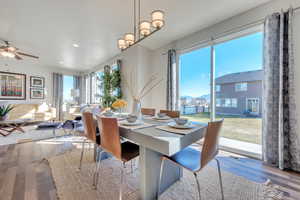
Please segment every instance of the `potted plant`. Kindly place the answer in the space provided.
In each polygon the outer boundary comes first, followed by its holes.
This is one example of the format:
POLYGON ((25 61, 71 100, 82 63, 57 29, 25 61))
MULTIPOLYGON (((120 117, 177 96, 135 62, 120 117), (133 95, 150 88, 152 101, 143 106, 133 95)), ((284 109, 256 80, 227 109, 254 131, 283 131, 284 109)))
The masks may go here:
POLYGON ((0 121, 3 121, 7 119, 8 115, 9 112, 13 109, 15 108, 9 104, 7 105, 1 105, 0 108, 0 121))

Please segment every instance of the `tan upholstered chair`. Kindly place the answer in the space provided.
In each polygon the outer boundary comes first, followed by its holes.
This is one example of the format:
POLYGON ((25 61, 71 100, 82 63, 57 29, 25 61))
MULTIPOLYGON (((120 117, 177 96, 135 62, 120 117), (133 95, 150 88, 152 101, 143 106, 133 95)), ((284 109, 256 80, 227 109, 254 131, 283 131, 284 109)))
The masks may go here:
POLYGON ((180 116, 180 111, 176 111, 166 110, 160 110, 160 113, 166 113, 166 115, 172 118, 179 118, 180 116))
POLYGON ((95 121, 91 112, 85 112, 83 113, 82 114, 82 118, 84 130, 83 136, 85 136, 85 138, 82 143, 82 147, 80 160, 79 169, 81 169, 83 156, 84 152, 85 144, 88 140, 89 141, 95 144, 97 143, 96 129, 96 125, 95 121))
POLYGON ((100 129, 101 144, 100 145, 103 151, 101 151, 98 155, 97 163, 95 172, 94 177, 94 185, 96 189, 99 181, 99 178, 101 158, 101 154, 105 152, 106 152, 112 155, 122 162, 123 166, 122 167, 120 192, 119 195, 120 199, 122 199, 122 186, 123 184, 125 163, 135 158, 139 155, 139 146, 135 144, 128 141, 121 143, 120 138, 118 123, 116 118, 104 118, 97 116, 98 126, 100 129))
POLYGON ((141 111, 143 115, 155 116, 155 109, 149 108, 141 108, 141 111))
POLYGON ((218 172, 222 198, 224 200, 224 196, 223 189, 221 173, 220 164, 216 156, 219 151, 218 145, 219 147, 219 137, 220 131, 224 120, 220 120, 222 121, 210 122, 208 124, 207 133, 206 133, 202 149, 202 152, 192 148, 188 147, 170 157, 168 156, 163 156, 161 166, 157 197, 159 197, 160 193, 160 185, 163 173, 163 169, 165 160, 171 161, 189 171, 193 173, 196 180, 199 195, 199 199, 201 199, 200 186, 199 181, 197 177, 197 172, 201 171, 211 160, 215 159, 217 163, 218 172))

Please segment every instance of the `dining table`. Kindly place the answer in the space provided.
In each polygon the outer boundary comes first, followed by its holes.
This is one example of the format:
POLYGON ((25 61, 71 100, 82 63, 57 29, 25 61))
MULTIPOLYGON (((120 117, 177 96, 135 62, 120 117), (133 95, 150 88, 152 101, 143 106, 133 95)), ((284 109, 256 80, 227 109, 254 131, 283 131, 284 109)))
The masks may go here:
MULTIPOLYGON (((160 158, 164 155, 171 156, 175 154, 190 145, 202 139, 206 133, 207 125, 206 123, 193 122, 195 128, 188 131, 188 134, 179 134, 172 131, 159 129, 158 127, 165 126, 173 120, 156 120, 148 116, 143 118, 143 122, 148 126, 135 128, 123 126, 119 126, 119 131, 121 136, 139 145, 139 169, 140 199, 145 200, 151 200, 156 199, 158 188, 158 184, 162 159, 160 158)), ((160 191, 161 193, 183 177, 183 169, 177 165, 170 161, 166 161, 163 172, 160 191)), ((122 124, 120 120, 120 124, 122 124)))

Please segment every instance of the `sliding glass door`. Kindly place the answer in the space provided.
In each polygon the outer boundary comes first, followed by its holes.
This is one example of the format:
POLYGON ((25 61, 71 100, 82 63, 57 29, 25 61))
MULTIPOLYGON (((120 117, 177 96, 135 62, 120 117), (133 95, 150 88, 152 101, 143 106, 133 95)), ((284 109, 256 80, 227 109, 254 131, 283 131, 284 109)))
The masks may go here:
MULTIPOLYGON (((224 123, 221 135, 225 142, 239 145, 248 144, 254 144, 250 147, 260 148, 261 143, 262 125, 262 80, 263 76, 262 65, 262 59, 263 53, 262 49, 263 35, 261 31, 256 33, 218 43, 213 46, 209 46, 185 53, 179 55, 180 66, 180 108, 182 114, 192 120, 197 121, 206 122, 210 120, 210 114, 216 119, 224 119, 224 123), (213 84, 210 78, 211 69, 215 71, 215 106, 212 110, 211 96, 210 92, 213 84), (213 48, 215 56, 215 61, 214 66, 210 63, 212 56, 211 48, 213 48), (234 142, 239 141, 243 143, 234 142)), ((261 152, 261 149, 257 149, 256 152, 261 152)))
POLYGON ((262 124, 261 126, 262 106, 262 82, 263 76, 262 63, 263 59, 262 44, 263 34, 260 32, 215 45, 216 59, 216 77, 215 81, 217 90, 216 91, 216 117, 225 119, 222 131, 222 136, 226 138, 257 144, 261 144, 262 124))
POLYGON ((206 122, 210 121, 210 113, 211 109, 210 104, 210 51, 210 47, 207 47, 183 54, 179 57, 180 67, 180 106, 181 114, 188 116, 192 120, 200 120, 206 122))

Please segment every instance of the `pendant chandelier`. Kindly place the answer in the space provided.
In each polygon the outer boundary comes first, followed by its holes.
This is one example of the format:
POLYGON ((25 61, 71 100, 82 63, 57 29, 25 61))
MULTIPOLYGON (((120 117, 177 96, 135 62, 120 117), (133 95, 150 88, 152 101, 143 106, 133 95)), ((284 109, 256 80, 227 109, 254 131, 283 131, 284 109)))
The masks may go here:
POLYGON ((135 44, 138 43, 147 37, 151 35, 162 28, 165 24, 164 19, 164 12, 160 10, 156 10, 152 11, 151 16, 151 22, 146 20, 141 21, 140 18, 140 0, 133 0, 134 2, 134 22, 133 33, 128 33, 124 34, 124 37, 120 38, 118 41, 118 48, 122 50, 123 51, 135 44), (138 1, 138 14, 137 12, 136 5, 136 1, 138 1))

